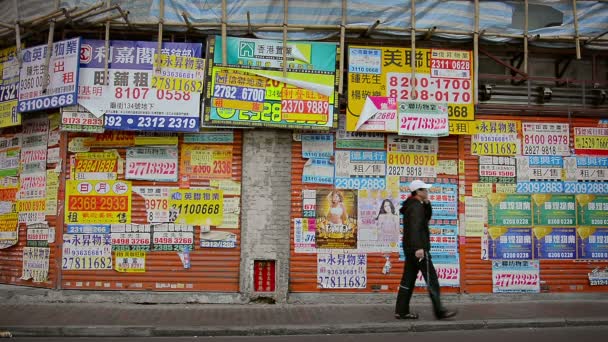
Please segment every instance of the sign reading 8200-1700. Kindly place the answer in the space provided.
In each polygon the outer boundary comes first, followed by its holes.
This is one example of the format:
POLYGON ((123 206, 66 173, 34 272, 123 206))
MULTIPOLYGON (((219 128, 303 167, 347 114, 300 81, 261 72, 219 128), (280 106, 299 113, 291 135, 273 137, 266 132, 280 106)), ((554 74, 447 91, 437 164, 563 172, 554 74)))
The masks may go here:
POLYGON ((77 104, 79 66, 80 38, 55 42, 52 47, 52 51, 48 51, 48 47, 44 45, 28 48, 23 51, 23 62, 20 73, 18 112, 24 112, 35 111, 44 109, 55 108, 77 104), (47 53, 51 54, 48 66, 48 75, 47 82, 45 82, 45 65, 47 53))

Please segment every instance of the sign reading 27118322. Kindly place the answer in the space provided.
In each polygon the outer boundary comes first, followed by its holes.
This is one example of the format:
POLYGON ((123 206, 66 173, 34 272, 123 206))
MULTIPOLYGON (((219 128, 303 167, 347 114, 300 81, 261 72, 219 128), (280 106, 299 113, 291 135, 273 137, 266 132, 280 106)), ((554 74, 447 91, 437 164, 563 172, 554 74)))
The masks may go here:
POLYGON ((28 112, 77 104, 79 69, 80 38, 55 42, 50 52, 45 44, 23 50, 23 62, 20 73, 18 112, 28 112), (48 69, 48 77, 45 81, 45 64, 47 54, 50 54, 48 69))

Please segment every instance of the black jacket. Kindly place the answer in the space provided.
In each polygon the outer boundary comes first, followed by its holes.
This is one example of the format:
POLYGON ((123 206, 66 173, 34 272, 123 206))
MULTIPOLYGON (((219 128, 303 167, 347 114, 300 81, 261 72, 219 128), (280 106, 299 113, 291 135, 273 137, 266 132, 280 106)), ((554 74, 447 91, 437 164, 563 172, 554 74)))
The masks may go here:
POLYGON ((415 253, 416 250, 421 249, 428 251, 430 250, 430 235, 428 223, 432 216, 432 207, 430 203, 422 203, 418 200, 410 197, 403 204, 399 212, 403 215, 403 246, 405 253, 415 253))

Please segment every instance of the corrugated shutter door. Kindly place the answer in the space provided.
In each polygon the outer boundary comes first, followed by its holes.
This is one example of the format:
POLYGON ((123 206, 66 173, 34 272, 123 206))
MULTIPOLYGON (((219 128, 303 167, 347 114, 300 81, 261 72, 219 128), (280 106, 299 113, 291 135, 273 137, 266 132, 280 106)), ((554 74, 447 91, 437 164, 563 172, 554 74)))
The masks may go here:
MULTIPOLYGON (((303 168, 306 160, 302 158, 302 143, 294 141, 292 147, 292 189, 291 234, 290 244, 291 248, 290 271, 290 292, 372 292, 372 286, 374 291, 393 292, 397 290, 403 269, 403 263, 399 261, 399 253, 390 253, 390 260, 392 264, 392 269, 388 275, 381 273, 386 261, 385 256, 389 253, 367 253, 367 270, 368 284, 366 289, 356 290, 352 289, 340 290, 322 290, 317 287, 317 259, 316 254, 308 253, 295 253, 294 244, 294 229, 293 218, 302 218, 302 189, 314 189, 333 188, 329 185, 313 184, 302 184, 302 177, 303 168)), ((439 139, 439 160, 458 160, 458 139, 454 136, 439 139)), ((459 288, 443 288, 442 291, 449 292, 456 292, 459 288)), ((453 178, 457 180, 457 176, 437 175, 441 178, 453 178)))
MULTIPOLYGON (((146 256, 146 273, 120 273, 112 270, 104 271, 63 271, 61 287, 68 289, 124 290, 192 291, 239 292, 240 258, 240 229, 221 229, 237 235, 237 241, 236 248, 200 248, 200 227, 196 226, 194 236, 195 249, 190 252, 191 264, 191 269, 184 269, 177 252, 148 252, 146 256)), ((232 170, 232 180, 241 183, 242 167, 242 131, 234 131, 232 170)), ((146 212, 144 199, 135 193, 132 198, 132 223, 146 224, 146 212)), ((132 181, 133 186, 167 186, 178 187, 178 183, 138 181, 132 181)), ((191 187, 202 187, 209 186, 209 181, 191 181, 191 187)), ((120 147, 119 152, 124 159, 126 149, 120 147)), ((119 175, 119 179, 123 179, 125 175, 119 175)), ((180 135, 180 147, 182 146, 180 135)))
MULTIPOLYGON (((608 266, 608 262, 567 261, 540 260, 540 269, 541 291, 558 292, 574 292, 578 291, 593 292, 603 292, 608 291, 607 287, 595 286, 589 286, 588 273, 595 268, 608 266)), ((462 291, 470 293, 492 293, 492 269, 490 261, 481 260, 481 239, 476 237, 467 237, 465 244, 460 246, 461 253, 462 277, 461 281, 462 291)), ((597 127, 597 119, 576 118, 572 119, 564 118, 536 117, 484 116, 480 115, 476 119, 499 120, 519 120, 526 122, 569 123, 571 131, 571 148, 573 144, 573 127, 597 127)), ((478 182, 479 178, 478 169, 478 157, 471 154, 471 136, 460 136, 461 145, 460 154, 465 163, 466 173, 466 196, 472 196, 472 183, 478 182)))

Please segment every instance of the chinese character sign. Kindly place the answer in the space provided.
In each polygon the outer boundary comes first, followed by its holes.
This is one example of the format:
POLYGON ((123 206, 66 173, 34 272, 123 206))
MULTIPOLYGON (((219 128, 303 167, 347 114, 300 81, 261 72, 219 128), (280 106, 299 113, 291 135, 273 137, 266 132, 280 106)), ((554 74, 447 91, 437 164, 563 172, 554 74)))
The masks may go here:
POLYGON ((66 199, 65 222, 70 224, 77 223, 89 224, 118 223, 131 223, 131 182, 127 181, 84 181, 68 180, 66 183, 66 199))
POLYGON ((135 147, 127 150, 126 159, 126 166, 125 179, 135 179, 157 181, 161 181, 176 182, 178 177, 178 151, 177 147, 135 147))
POLYGON ((317 283, 319 288, 328 289, 341 289, 356 288, 363 289, 367 287, 367 255, 363 253, 332 252, 330 253, 317 253, 317 283))
POLYGON ((316 247, 319 249, 336 249, 340 248, 349 249, 357 249, 357 194, 356 190, 340 190, 318 189, 316 192, 317 199, 316 212, 316 247))
POLYGON ((539 272, 540 266, 538 261, 511 261, 502 260, 497 261, 492 261, 493 293, 536 293, 540 292, 540 276, 539 272))
POLYGON ((595 227, 583 226, 577 228, 578 238, 578 259, 591 259, 608 260, 608 228, 601 227, 595 227))
POLYGON ((180 173, 181 179, 186 178, 190 180, 213 179, 230 179, 232 176, 232 152, 233 147, 229 145, 197 144, 186 144, 181 146, 180 173))
POLYGON ((170 198, 169 202, 170 210, 170 221, 181 224, 196 225, 217 226, 221 224, 223 220, 223 190, 213 190, 191 189, 186 190, 180 189, 170 190, 170 198))
POLYGON ((577 207, 577 225, 582 226, 608 226, 608 196, 601 195, 578 194, 580 195, 576 195, 577 207))
POLYGON ((49 52, 47 45, 37 46, 23 50, 22 55, 23 61, 20 72, 18 112, 27 112, 73 105, 77 104, 79 72, 79 55, 81 44, 81 38, 73 38, 73 39, 55 42, 49 52), (44 80, 46 58, 47 54, 51 54, 48 66, 48 81, 44 80))
POLYGON ((495 193, 488 194, 488 211, 489 225, 506 226, 519 226, 526 227, 532 225, 532 219, 531 200, 530 195, 495 193))
POLYGON ((112 247, 111 234, 63 234, 62 265, 62 270, 108 270, 112 269, 112 247))
POLYGON ((335 187, 341 189, 384 189, 386 186, 386 164, 387 156, 386 152, 380 151, 344 150, 346 151, 336 151, 335 156, 335 187))
POLYGON ((12 47, 0 50, 0 128, 5 127, 13 126, 21 124, 21 114, 17 112, 19 79, 19 63, 15 55, 16 53, 16 47, 12 47))
POLYGON ((493 226, 488 229, 489 237, 489 259, 518 260, 528 260, 533 258, 532 247, 532 233, 531 228, 520 228, 498 227, 493 226))
POLYGON ((535 256, 536 259, 559 259, 571 260, 576 259, 577 255, 576 244, 577 240, 576 233, 576 228, 563 228, 541 227, 534 227, 533 232, 535 256))

